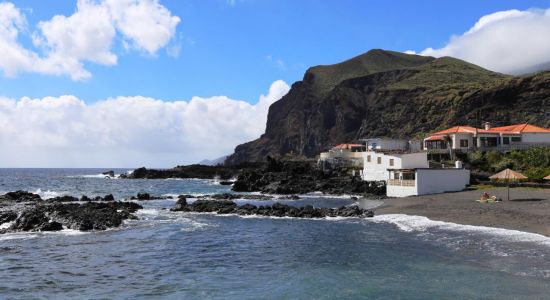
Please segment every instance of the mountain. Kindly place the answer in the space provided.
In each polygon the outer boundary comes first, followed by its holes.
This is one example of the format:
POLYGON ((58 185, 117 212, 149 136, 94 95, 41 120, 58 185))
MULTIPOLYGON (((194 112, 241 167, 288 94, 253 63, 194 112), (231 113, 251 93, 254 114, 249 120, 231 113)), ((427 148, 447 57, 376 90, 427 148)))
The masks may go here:
POLYGON ((514 74, 517 75, 523 75, 530 74, 542 71, 550 71, 550 61, 548 62, 539 64, 524 68, 523 68, 516 70, 514 74))
POLYGON ((313 67, 307 70, 302 81, 295 82, 288 94, 269 107, 266 132, 256 140, 237 146, 234 153, 227 158, 226 164, 264 160, 266 156, 291 156, 299 158, 313 157, 322 151, 338 143, 348 142, 367 137, 420 137, 432 131, 456 125, 480 126, 485 121, 490 121, 496 125, 526 122, 550 128, 550 71, 522 77, 515 77, 493 72, 458 59, 448 57, 436 58, 375 49, 339 64, 313 67))
POLYGON ((214 166, 223 165, 224 162, 228 156, 229 155, 225 155, 225 156, 220 157, 212 160, 206 159, 201 160, 198 164, 201 165, 214 166))

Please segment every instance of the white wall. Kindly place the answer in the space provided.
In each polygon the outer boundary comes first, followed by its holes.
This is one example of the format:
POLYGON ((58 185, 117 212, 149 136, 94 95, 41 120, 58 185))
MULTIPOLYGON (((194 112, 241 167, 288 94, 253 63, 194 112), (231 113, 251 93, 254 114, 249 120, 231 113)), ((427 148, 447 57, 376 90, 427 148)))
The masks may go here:
POLYGON ((451 136, 452 138, 452 148, 455 149, 461 149, 465 150, 473 148, 474 142, 473 136, 472 134, 464 133, 456 133, 451 136), (468 140, 468 147, 461 147, 460 144, 460 140, 462 140, 463 139, 468 140))
POLYGON ((448 169, 418 169, 416 173, 416 183, 419 195, 440 193, 463 190, 470 181, 470 171, 466 169, 458 169, 450 168, 448 169))
POLYGON ((522 143, 546 143, 550 144, 550 133, 522 133, 522 143))
POLYGON ((379 153, 372 151, 368 151, 363 153, 364 160, 363 163, 363 180, 368 181, 380 181, 387 180, 389 175, 388 168, 390 168, 389 163, 389 159, 394 159, 394 165, 400 164, 398 157, 384 155, 383 153, 379 153), (381 157, 381 164, 378 164, 378 157, 381 157), (368 161, 368 156, 372 157, 369 163, 368 161))
POLYGON ((427 168, 429 167, 429 165, 427 156, 427 152, 421 152, 417 153, 413 153, 405 154, 400 155, 401 159, 400 161, 400 165, 399 166, 393 168, 402 169, 427 168))
POLYGON ((425 152, 403 154, 387 155, 383 153, 371 151, 363 153, 364 158, 363 165, 363 180, 370 181, 378 181, 387 180, 389 177, 388 169, 403 169, 426 168, 428 167, 427 153, 425 152), (394 160, 393 166, 390 166, 390 159, 394 160), (377 163, 379 156, 381 159, 381 164, 377 163), (369 163, 367 158, 370 154, 371 160, 369 163))
POLYGON ((390 197, 406 197, 410 196, 417 195, 417 188, 414 186, 400 186, 388 185, 386 186, 387 192, 387 196, 390 197))

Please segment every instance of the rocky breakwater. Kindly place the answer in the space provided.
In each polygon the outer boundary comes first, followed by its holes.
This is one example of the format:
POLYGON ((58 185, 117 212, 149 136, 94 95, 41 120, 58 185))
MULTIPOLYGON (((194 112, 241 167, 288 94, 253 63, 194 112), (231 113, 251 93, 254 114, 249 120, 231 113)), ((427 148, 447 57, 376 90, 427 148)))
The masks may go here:
POLYGON ((186 197, 180 197, 176 204, 171 210, 175 212, 190 212, 209 213, 226 214, 249 215, 254 215, 276 217, 311 218, 340 217, 359 217, 364 218, 369 217, 373 217, 374 213, 370 210, 360 208, 357 206, 343 206, 339 208, 315 208, 311 205, 307 205, 303 207, 296 207, 278 203, 271 205, 261 206, 257 206, 250 204, 246 204, 239 206, 234 202, 229 200, 198 200, 192 203, 187 203, 186 197))
MULTIPOLYGON (((80 199, 66 196, 53 199, 44 200, 38 195, 23 191, 16 191, 0 196, 0 233, 23 232, 56 231, 67 229, 71 229, 83 231, 98 230, 104 230, 121 226, 124 220, 137 218, 132 214, 143 207, 139 204, 131 202, 108 201, 92 202, 90 198, 83 196, 83 198, 90 199, 90 202, 82 203, 70 203, 80 199)), ((110 200, 112 196, 108 195, 107 197, 98 197, 102 201, 106 198, 110 200)))
POLYGON ((157 179, 180 178, 190 178, 209 179, 218 178, 223 180, 227 180, 236 176, 241 168, 237 167, 211 166, 201 165, 189 165, 185 166, 179 166, 169 169, 148 169, 144 167, 133 170, 130 174, 121 174, 118 178, 133 179, 157 179))
POLYGON ((268 161, 265 167, 241 172, 231 190, 238 192, 259 192, 273 194, 304 194, 319 191, 328 194, 338 195, 345 194, 366 194, 380 196, 385 195, 385 186, 378 183, 363 181, 361 178, 339 173, 324 173, 315 162, 309 161, 289 161, 272 159, 268 157, 268 161))

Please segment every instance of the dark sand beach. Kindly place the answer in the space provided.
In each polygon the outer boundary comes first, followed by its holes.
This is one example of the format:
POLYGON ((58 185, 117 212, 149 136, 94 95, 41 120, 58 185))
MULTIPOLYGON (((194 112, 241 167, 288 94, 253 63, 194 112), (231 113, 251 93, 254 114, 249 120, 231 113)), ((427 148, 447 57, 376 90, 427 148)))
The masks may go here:
POLYGON ((400 198, 393 198, 385 199, 383 204, 375 209, 375 215, 388 214, 402 214, 424 216, 434 220, 469 225, 497 227, 541 234, 550 237, 550 189, 510 188, 510 201, 506 201, 507 195, 507 188, 491 188, 471 191, 400 198), (505 200, 495 203, 481 203, 474 201, 480 198, 483 192, 487 192, 505 200))

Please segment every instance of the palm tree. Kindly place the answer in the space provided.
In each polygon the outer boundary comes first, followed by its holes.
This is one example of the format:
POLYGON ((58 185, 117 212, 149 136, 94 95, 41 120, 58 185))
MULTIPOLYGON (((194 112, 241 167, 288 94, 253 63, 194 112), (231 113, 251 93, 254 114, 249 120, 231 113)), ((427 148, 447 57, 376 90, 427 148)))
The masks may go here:
POLYGON ((450 160, 452 161, 453 159, 452 139, 450 135, 445 135, 443 139, 446 144, 449 151, 450 160))

